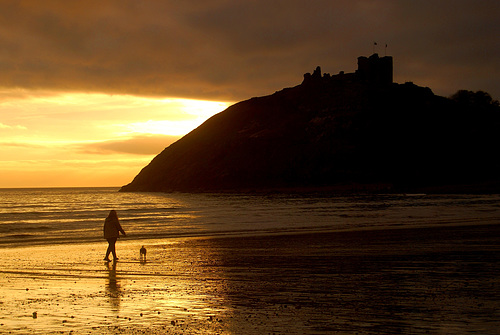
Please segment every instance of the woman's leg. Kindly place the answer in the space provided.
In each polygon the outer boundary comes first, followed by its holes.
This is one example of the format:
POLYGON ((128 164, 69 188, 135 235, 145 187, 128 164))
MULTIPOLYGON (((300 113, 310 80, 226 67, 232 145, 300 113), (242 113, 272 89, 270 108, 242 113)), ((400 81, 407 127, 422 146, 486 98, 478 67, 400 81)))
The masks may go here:
POLYGON ((110 239, 107 239, 108 243, 108 249, 107 247, 106 255, 104 259, 106 262, 106 260, 109 261, 109 255, 111 252, 111 244, 110 239))
POLYGON ((115 237, 112 242, 112 247, 111 252, 113 256, 113 259, 116 260, 117 260, 115 245, 117 240, 115 237))
POLYGON ((109 260, 109 254, 112 253, 115 260, 117 258, 116 255, 115 244, 117 240, 116 238, 109 238, 111 239, 107 239, 108 243, 108 247, 106 253, 105 259, 103 260, 109 260))

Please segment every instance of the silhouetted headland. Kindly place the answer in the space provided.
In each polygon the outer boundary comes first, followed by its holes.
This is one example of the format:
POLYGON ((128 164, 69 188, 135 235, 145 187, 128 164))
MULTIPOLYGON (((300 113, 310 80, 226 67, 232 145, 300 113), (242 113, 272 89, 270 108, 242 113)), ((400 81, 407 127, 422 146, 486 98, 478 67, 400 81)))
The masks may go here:
POLYGON ((376 54, 369 57, 358 57, 358 70, 354 73, 322 74, 319 66, 312 74, 306 73, 300 85, 282 90, 268 96, 254 98, 237 103, 211 118, 156 156, 122 191, 192 192, 251 191, 278 191, 323 190, 332 192, 500 192, 500 157, 498 150, 500 143, 500 105, 484 92, 459 91, 450 98, 435 95, 430 88, 418 86, 410 82, 402 84, 393 83, 393 57, 380 57, 376 54))

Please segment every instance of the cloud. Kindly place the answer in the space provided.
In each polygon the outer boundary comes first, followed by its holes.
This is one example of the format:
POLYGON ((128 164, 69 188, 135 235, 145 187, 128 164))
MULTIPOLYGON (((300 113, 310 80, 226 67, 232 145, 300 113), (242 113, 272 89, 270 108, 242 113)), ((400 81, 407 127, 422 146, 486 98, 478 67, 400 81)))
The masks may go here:
POLYGON ((21 148, 36 149, 42 149, 47 148, 47 146, 30 143, 20 142, 0 142, 0 146, 5 147, 21 148))
POLYGON ((0 88, 0 103, 6 103, 12 101, 16 101, 34 99, 38 98, 41 99, 54 97, 58 92, 39 90, 30 90, 16 87, 14 88, 0 88))
POLYGON ((84 145, 79 147, 78 149, 81 153, 90 154, 99 154, 103 155, 116 154, 152 155, 159 154, 166 147, 178 140, 181 136, 155 135, 142 135, 120 140, 114 140, 102 141, 84 145))
POLYGON ((486 90, 496 98, 500 97, 500 79, 492 77, 492 70, 500 67, 500 46, 496 42, 500 33, 498 18, 500 3, 495 0, 474 1, 468 0, 417 1, 403 0, 304 1, 300 0, 253 1, 210 0, 196 3, 170 0, 160 1, 115 0, 103 1, 7 1, 0 3, 0 72, 0 86, 141 95, 201 98, 219 100, 240 100, 301 83, 303 72, 310 72, 319 64, 326 72, 355 71, 357 56, 371 54, 373 41, 389 44, 388 53, 395 57, 395 78, 400 81, 411 80, 418 84, 430 86, 440 93, 452 93, 457 88, 486 90))
POLYGON ((19 125, 15 125, 15 126, 8 125, 1 123, 0 124, 0 129, 18 130, 27 130, 27 128, 23 126, 19 125))

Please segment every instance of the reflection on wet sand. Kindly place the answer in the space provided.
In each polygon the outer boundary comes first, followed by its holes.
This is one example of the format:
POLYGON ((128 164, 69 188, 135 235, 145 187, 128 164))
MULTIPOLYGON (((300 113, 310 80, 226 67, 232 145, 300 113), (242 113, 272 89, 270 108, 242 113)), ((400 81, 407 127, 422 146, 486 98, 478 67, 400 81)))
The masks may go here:
POLYGON ((500 226, 489 227, 398 230, 343 233, 187 240, 174 246, 157 246, 151 250, 155 258, 149 268, 159 274, 162 285, 150 289, 148 294, 171 323, 171 330, 187 331, 193 334, 327 334, 334 333, 383 334, 458 332, 466 328, 473 332, 492 333, 500 326, 496 312, 500 309, 500 302, 495 298, 500 291, 498 279, 500 272, 500 245, 491 242, 498 240, 494 232, 500 232, 500 226))
POLYGON ((500 225, 487 226, 375 231, 208 239, 163 240, 149 241, 147 262, 138 260, 137 243, 124 241, 120 245, 120 262, 103 265, 101 261, 101 249, 93 245, 58 246, 52 249, 34 249, 0 250, 4 263, 0 276, 0 333, 24 334, 28 333, 55 334, 61 333, 86 334, 118 333, 123 334, 317 334, 375 334, 496 333, 499 328, 500 292, 500 225))
POLYGON ((492 232, 498 232, 498 227, 479 227, 475 228, 404 230, 317 235, 261 237, 241 239, 219 239, 199 241, 199 246, 205 245, 221 252, 209 267, 225 277, 218 283, 217 293, 225 297, 224 305, 229 308, 225 328, 230 333, 257 334, 275 332, 279 334, 380 333, 389 334, 414 333, 459 333, 464 329, 479 333, 494 333, 500 325, 497 312, 500 306, 496 297, 500 290, 500 285, 497 279, 500 274, 499 246, 484 243, 492 232))
POLYGON ((111 306, 111 310, 114 312, 119 312, 120 306, 120 296, 121 294, 119 281, 117 275, 117 261, 111 262, 106 262, 106 266, 108 271, 108 275, 106 287, 106 291, 109 297, 109 301, 111 306))

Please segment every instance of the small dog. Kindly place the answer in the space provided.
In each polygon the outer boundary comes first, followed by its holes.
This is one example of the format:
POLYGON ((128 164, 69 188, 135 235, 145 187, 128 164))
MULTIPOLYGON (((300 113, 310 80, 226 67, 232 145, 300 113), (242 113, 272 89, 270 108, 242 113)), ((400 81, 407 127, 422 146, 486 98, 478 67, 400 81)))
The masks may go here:
POLYGON ((146 259, 146 255, 147 251, 145 247, 143 245, 140 250, 140 256, 142 260, 142 258, 146 259))

